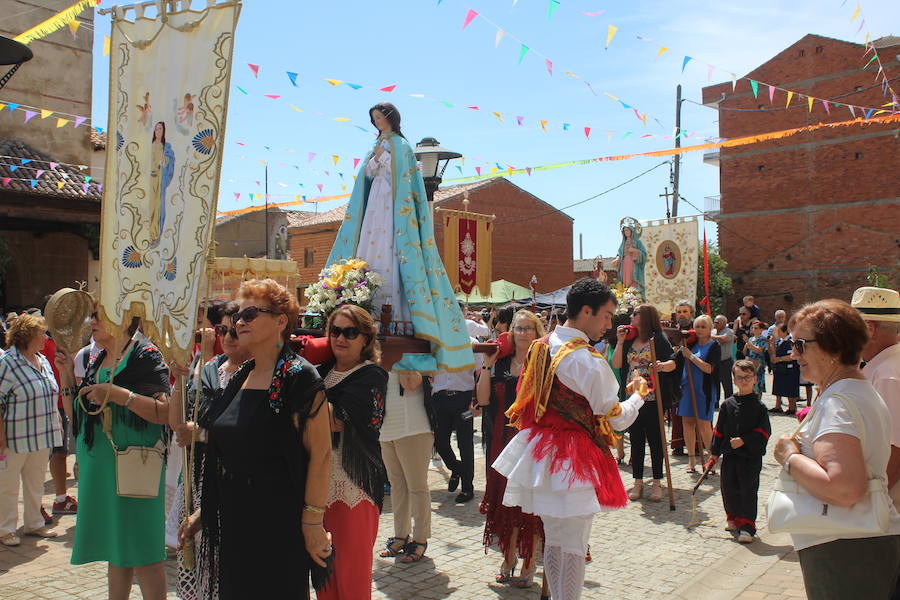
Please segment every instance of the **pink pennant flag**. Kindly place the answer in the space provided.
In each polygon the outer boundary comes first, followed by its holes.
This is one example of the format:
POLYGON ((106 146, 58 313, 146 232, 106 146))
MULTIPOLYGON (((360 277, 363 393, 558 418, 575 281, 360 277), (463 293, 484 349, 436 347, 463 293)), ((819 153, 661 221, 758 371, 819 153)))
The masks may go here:
POLYGON ((24 123, 26 123, 31 119, 37 115, 38 113, 34 111, 26 110, 25 113, 24 123))
POLYGON ((317 184, 317 188, 319 189, 320 193, 323 191, 323 184, 317 184))
POLYGON ((475 167, 476 172, 479 177, 481 174, 481 167, 475 167))
POLYGON ((89 189, 90 185, 86 183, 82 184, 82 190, 84 194, 87 194, 89 189))
POLYGON ((549 74, 551 77, 553 74, 553 64, 551 60, 549 59, 545 59, 545 64, 549 74))
POLYGON ((524 117, 525 116, 516 116, 517 123, 520 127, 521 126, 523 125, 524 117))
POLYGON ((240 146, 244 146, 247 145, 243 142, 237 141, 234 143, 240 146))
POLYGON ((354 158, 353 161, 353 168, 356 169, 361 159, 359 158, 354 158))
POLYGON ((76 128, 78 127, 87 120, 87 117, 80 116, 76 116, 75 121, 74 127, 76 128))
POLYGON ((478 12, 472 9, 469 9, 466 15, 462 29, 464 29, 473 21, 476 16, 478 16, 478 12))
POLYGON ((595 17, 605 12, 605 8, 604 10, 595 11, 593 12, 589 12, 581 11, 585 16, 590 17, 595 17))
POLYGON ((467 108, 474 110, 480 110, 478 106, 468 106, 467 108))
POLYGON ((774 100, 775 87, 771 85, 768 85, 769 93, 770 104, 772 104, 774 100))
POLYGON ((237 192, 235 192, 234 195, 235 201, 238 201, 240 198, 241 193, 237 192))
POLYGON ((532 168, 528 167, 525 168, 527 169, 525 169, 528 175, 531 176, 532 168))
POLYGON ((45 170, 40 169, 36 171, 35 179, 39 179, 45 172, 45 170))
POLYGON ((379 89, 381 90, 379 91, 388 92, 393 92, 396 87, 395 83, 394 85, 390 85, 379 89))
POLYGON ((827 114, 831 115, 830 114, 830 104, 827 100, 823 100, 821 101, 827 114))
POLYGON ((2 184, 4 187, 8 186, 11 180, 11 178, 9 177, 4 177, 2 180, 2 184))
POLYGON ((584 129, 584 133, 586 138, 589 139, 590 137, 591 127, 587 126, 585 126, 584 129))
POLYGON ((314 158, 315 158, 316 154, 317 153, 311 152, 309 153, 308 154, 308 163, 311 163, 314 158))
POLYGON ((60 164, 55 162, 51 162, 49 163, 51 171, 52 170, 55 170, 59 165, 60 164))
POLYGON ((272 99, 277 99, 281 97, 281 95, 275 94, 264 94, 265 97, 272 99))
POLYGON ((248 63, 247 63, 249 68, 253 73, 255 78, 258 78, 260 66, 259 65, 248 63))

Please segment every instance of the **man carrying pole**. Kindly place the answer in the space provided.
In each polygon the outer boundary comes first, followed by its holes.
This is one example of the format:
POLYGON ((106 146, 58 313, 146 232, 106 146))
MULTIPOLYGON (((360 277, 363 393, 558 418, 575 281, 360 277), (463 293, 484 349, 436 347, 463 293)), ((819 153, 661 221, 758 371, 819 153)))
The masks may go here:
POLYGON ((624 402, 619 403, 618 386, 607 360, 591 346, 589 340, 600 339, 611 326, 617 300, 607 286, 593 279, 584 278, 574 282, 567 295, 567 323, 531 345, 523 369, 516 401, 507 412, 511 424, 520 430, 492 465, 508 481, 503 503, 541 516, 545 532, 544 567, 552 598, 556 600, 576 600, 581 597, 585 570, 585 558, 594 513, 626 506, 627 499, 617 467, 610 450, 616 439, 615 430, 624 430, 635 420, 648 390, 646 381, 637 376, 631 383, 635 392, 624 402))

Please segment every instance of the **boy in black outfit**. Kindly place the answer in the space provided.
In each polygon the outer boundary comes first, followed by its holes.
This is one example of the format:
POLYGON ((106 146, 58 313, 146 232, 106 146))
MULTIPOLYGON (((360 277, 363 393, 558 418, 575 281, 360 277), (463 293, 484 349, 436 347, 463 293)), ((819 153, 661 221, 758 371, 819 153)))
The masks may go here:
POLYGON ((713 436, 710 462, 714 464, 718 457, 724 455, 721 467, 721 491, 727 518, 726 530, 738 532, 738 542, 751 543, 756 533, 755 521, 757 514, 759 479, 767 443, 771 430, 767 408, 753 391, 756 374, 754 362, 743 359, 735 362, 732 372, 737 393, 722 403, 713 436))

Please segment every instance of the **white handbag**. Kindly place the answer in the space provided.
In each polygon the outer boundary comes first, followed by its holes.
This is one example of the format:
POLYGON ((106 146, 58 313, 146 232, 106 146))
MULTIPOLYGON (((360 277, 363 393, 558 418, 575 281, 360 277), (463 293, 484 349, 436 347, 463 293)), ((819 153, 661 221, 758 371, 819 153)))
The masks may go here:
MULTIPOLYGON (((886 478, 873 476, 867 465, 868 489, 863 498, 848 508, 827 503, 811 494, 798 484, 784 467, 767 502, 767 520, 769 530, 774 533, 802 534, 824 536, 855 536, 882 533, 887 533, 891 510, 886 478)), ((851 414, 854 422, 862 424, 863 419, 856 405, 847 396, 838 396, 851 414)), ((808 413, 795 434, 815 416, 817 402, 808 413)), ((862 428, 861 446, 865 449, 866 445, 864 429, 862 428)))
POLYGON ((114 451, 116 466, 116 479, 117 495, 121 497, 138 498, 156 498, 159 493, 160 480, 164 463, 165 446, 159 440, 153 447, 131 446, 119 451, 110 434, 105 432, 114 451))

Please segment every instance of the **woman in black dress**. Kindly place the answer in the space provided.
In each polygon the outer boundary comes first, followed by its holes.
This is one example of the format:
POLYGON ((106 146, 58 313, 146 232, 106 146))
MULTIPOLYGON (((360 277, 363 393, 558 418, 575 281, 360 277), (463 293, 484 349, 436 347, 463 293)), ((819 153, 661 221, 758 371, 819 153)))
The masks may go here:
POLYGON ((791 415, 796 414, 796 404, 799 398, 800 374, 798 363, 791 358, 793 343, 788 332, 787 325, 776 326, 774 331, 775 341, 775 356, 773 360, 773 394, 776 398, 775 406, 769 412, 791 415), (782 395, 788 399, 788 410, 784 411, 782 407, 782 395))
POLYGON ((227 600, 254 598, 308 598, 310 569, 314 564, 324 568, 332 552, 331 539, 323 525, 331 472, 331 436, 323 383, 313 366, 290 350, 286 344, 289 333, 296 324, 299 306, 294 296, 272 279, 246 281, 237 293, 241 310, 232 317, 241 344, 253 357, 234 374, 223 393, 217 395, 201 424, 209 433, 204 469, 200 509, 182 530, 182 539, 196 531, 198 517, 212 546, 218 548, 218 556, 210 564, 218 573, 220 599, 227 600))

